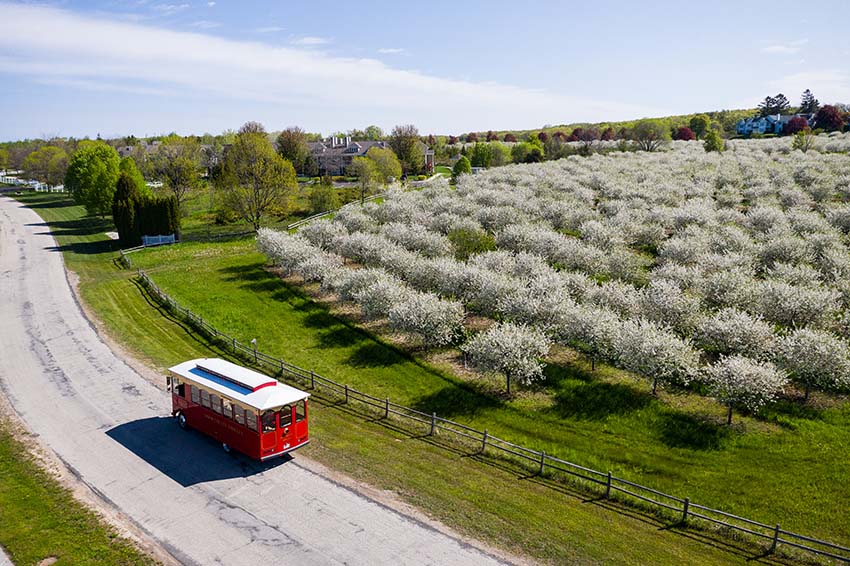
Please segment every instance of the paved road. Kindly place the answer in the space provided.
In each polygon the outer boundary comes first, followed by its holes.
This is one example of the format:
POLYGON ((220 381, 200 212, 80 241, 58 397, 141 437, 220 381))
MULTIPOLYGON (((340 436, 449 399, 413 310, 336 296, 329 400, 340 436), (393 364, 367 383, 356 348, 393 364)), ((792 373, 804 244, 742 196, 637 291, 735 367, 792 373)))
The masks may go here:
POLYGON ((169 415, 168 397, 115 356, 100 339, 79 308, 67 282, 61 256, 38 216, 13 200, 0 196, 0 390, 40 440, 57 454, 76 475, 184 563, 240 565, 275 564, 498 564, 499 560, 455 538, 322 477, 318 467, 295 455, 293 459, 262 465, 224 454, 216 444, 197 433, 178 431, 169 415))

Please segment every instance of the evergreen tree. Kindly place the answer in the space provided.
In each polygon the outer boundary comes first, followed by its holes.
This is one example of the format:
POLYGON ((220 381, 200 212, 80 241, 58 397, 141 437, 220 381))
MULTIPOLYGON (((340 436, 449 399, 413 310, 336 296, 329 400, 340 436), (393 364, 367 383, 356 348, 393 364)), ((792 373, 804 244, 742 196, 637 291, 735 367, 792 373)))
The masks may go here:
POLYGON ((806 89, 802 95, 801 103, 800 108, 800 113, 813 114, 817 112, 820 106, 818 100, 814 96, 809 89, 806 89))
POLYGON ((774 97, 768 96, 758 105, 759 111, 759 115, 763 117, 771 115, 781 114, 790 108, 790 104, 785 95, 781 93, 774 97))

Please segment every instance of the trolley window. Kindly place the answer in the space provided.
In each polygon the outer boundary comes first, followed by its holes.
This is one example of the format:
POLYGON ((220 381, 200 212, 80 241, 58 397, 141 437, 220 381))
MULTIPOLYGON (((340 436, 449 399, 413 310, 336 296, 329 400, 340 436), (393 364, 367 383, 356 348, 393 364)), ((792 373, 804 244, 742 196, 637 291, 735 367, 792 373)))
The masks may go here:
POLYGON ((267 411, 262 414, 262 422, 263 432, 274 431, 276 428, 275 411, 267 411))
POLYGON ((227 399, 223 398, 221 399, 222 407, 222 413, 226 418, 231 419, 233 418, 233 404, 227 399))
POLYGON ((220 414, 222 410, 221 405, 221 400, 219 396, 215 394, 210 394, 210 401, 212 410, 220 414))
POLYGON ((305 400, 300 400, 302 401, 297 402, 295 406, 295 410, 296 422, 302 422, 306 417, 306 404, 305 400))
POLYGON ((199 388, 193 385, 190 385, 191 391, 191 399, 193 403, 198 404, 199 404, 200 400, 199 399, 199 388))
POLYGON ((237 405, 234 405, 233 410, 233 417, 236 423, 244 426, 246 424, 245 417, 245 410, 241 407, 237 405))
POLYGON ((257 415, 253 410, 247 409, 245 411, 245 418, 248 428, 254 431, 257 431, 257 415))
POLYGON ((201 388, 200 393, 201 405, 207 408, 210 408, 210 397, 209 392, 201 388))
POLYGON ((292 406, 286 405, 279 410, 279 426, 282 428, 286 426, 290 426, 292 422, 292 406))

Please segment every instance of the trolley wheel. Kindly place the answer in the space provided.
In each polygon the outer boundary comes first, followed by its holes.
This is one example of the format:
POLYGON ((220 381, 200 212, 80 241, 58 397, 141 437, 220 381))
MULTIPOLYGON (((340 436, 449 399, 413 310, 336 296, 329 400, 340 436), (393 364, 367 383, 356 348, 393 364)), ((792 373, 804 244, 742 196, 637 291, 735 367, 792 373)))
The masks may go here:
POLYGON ((186 417, 182 412, 178 412, 177 415, 177 423, 180 428, 184 430, 188 428, 188 425, 186 417))
POLYGON ((226 443, 222 443, 222 448, 224 452, 229 454, 231 451, 231 447, 226 443))

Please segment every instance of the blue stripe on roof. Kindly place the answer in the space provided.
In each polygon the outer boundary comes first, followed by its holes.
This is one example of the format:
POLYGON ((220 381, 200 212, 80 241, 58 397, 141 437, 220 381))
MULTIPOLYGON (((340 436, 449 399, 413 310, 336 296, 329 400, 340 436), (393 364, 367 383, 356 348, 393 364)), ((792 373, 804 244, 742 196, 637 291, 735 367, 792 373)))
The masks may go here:
POLYGON ((236 384, 195 367, 196 368, 189 369, 189 373, 206 379, 242 395, 247 395, 253 392, 253 390, 236 384))

